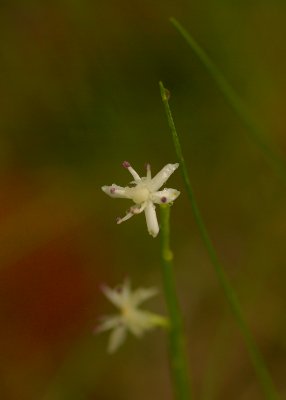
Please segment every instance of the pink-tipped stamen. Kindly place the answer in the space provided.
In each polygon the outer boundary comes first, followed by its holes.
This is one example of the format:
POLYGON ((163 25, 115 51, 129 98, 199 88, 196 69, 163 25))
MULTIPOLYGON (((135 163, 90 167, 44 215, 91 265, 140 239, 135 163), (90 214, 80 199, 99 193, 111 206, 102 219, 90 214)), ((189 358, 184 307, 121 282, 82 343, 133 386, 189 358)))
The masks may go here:
POLYGON ((127 169, 131 167, 131 165, 128 161, 124 161, 122 164, 123 167, 127 169))

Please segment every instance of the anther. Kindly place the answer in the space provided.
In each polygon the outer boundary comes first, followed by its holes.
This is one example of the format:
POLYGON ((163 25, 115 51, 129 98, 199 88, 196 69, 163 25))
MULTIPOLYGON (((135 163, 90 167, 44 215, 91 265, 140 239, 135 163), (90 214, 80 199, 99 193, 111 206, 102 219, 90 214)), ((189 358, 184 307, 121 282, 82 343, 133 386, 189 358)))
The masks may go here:
POLYGON ((123 167, 127 169, 131 166, 129 162, 128 161, 124 161, 122 164, 123 167))

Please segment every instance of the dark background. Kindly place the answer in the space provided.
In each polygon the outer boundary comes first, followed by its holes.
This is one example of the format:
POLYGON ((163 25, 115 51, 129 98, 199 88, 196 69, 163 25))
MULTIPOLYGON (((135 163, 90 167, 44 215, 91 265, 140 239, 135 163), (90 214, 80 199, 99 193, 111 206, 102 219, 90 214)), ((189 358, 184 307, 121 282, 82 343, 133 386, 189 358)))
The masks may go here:
MULTIPOLYGON (((286 63, 285 34, 285 2, 277 0, 243 1, 208 0, 202 1, 80 1, 72 0, 0 2, 0 165, 1 171, 0 244, 0 396, 2 400, 120 400, 171 399, 165 334, 159 331, 148 334, 141 342, 130 337, 122 349, 112 356, 106 354, 107 335, 93 336, 92 332, 100 315, 114 311, 99 289, 103 281, 113 287, 129 275, 134 286, 161 286, 159 240, 148 236, 143 214, 117 227, 115 218, 124 214, 129 205, 127 201, 109 199, 99 188, 105 184, 127 185, 131 177, 120 165, 126 159, 142 174, 144 162, 150 162, 154 172, 176 159, 159 92, 158 81, 162 79, 171 92, 171 104, 196 195, 207 226, 227 273, 238 293, 245 315, 280 392, 286 396, 285 377, 286 334, 285 303, 286 256, 285 243, 286 226, 285 213, 286 186, 269 165, 198 60, 168 21, 170 15, 178 18, 190 31, 222 70, 259 124, 286 157, 285 71, 286 63)), ((181 177, 178 170, 166 185, 182 191, 172 210, 172 242, 178 291, 184 314, 189 358, 196 398, 204 400, 257 400, 263 398, 243 342, 226 304, 194 221, 181 177)), ((161 314, 166 313, 162 294, 150 302, 150 309, 161 314)))

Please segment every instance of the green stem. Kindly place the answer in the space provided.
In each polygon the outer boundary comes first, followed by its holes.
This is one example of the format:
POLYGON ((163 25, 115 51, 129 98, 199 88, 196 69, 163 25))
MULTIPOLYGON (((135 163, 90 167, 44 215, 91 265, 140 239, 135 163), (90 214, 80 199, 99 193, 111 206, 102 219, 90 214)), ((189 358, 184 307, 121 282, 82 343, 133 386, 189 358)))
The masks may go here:
POLYGON ((170 18, 170 21, 179 33, 186 41, 206 69, 217 85, 219 89, 227 101, 246 127, 252 139, 260 149, 268 161, 279 174, 282 178, 286 180, 286 167, 285 163, 277 153, 277 150, 273 150, 273 145, 263 131, 252 118, 241 99, 240 98, 225 78, 223 74, 186 29, 174 18, 170 18))
POLYGON ((171 370, 174 382, 175 398, 178 400, 189 400, 191 397, 186 356, 182 322, 180 310, 176 293, 175 282, 173 272, 173 254, 170 248, 170 205, 160 205, 161 215, 161 246, 162 266, 164 290, 169 314, 170 322, 169 338, 170 340, 170 352, 171 370))
POLYGON ((160 84, 161 95, 167 117, 168 123, 171 131, 176 152, 180 165, 187 192, 198 228, 216 273, 219 283, 222 288, 243 337, 256 373, 264 392, 266 400, 276 400, 279 398, 263 359, 245 320, 244 319, 239 301, 234 290, 223 269, 207 231, 202 218, 194 196, 181 146, 169 105, 168 99, 169 97, 169 93, 164 87, 162 81, 160 84))

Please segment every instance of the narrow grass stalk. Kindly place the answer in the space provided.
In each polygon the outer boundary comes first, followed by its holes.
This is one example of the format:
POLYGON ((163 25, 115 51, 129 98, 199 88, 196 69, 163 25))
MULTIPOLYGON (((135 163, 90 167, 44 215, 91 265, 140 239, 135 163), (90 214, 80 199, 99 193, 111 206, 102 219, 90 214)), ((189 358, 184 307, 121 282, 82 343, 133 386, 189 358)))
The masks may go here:
POLYGON ((189 32, 174 18, 170 18, 170 21, 175 28, 186 41, 206 69, 217 85, 219 89, 224 96, 226 100, 241 120, 247 129, 250 137, 260 149, 268 161, 281 177, 286 180, 286 166, 284 161, 280 156, 277 150, 272 149, 274 146, 261 128, 253 119, 246 108, 243 102, 228 82, 221 71, 219 69, 195 40, 189 32))
POLYGON ((164 289, 167 305, 170 321, 169 339, 170 341, 170 356, 171 370, 173 379, 175 396, 176 400, 190 400, 191 396, 186 355, 182 321, 179 304, 176 293, 175 282, 173 272, 173 254, 170 248, 170 205, 160 205, 161 217, 161 246, 162 270, 164 289))
POLYGON ((258 379, 264 392, 266 400, 278 400, 279 398, 269 373, 259 350, 256 344, 245 320, 244 319, 239 301, 234 290, 223 269, 207 231, 202 218, 194 196, 182 150, 178 135, 175 126, 168 100, 169 96, 169 92, 165 89, 163 83, 159 82, 162 100, 164 105, 176 152, 185 184, 187 193, 190 201, 194 216, 196 222, 201 236, 213 265, 220 285, 228 302, 243 337, 258 379))

